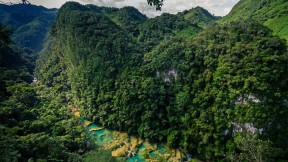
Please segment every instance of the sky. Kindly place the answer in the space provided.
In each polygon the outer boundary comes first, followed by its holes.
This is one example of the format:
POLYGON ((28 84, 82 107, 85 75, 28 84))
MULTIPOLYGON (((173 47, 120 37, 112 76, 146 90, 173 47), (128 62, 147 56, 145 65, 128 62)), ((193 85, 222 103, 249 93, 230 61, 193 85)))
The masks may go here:
MULTIPOLYGON (((172 13, 173 14, 186 10, 188 10, 194 7, 199 6, 200 6, 208 10, 208 11, 216 16, 225 16, 239 0, 164 0, 164 4, 162 8, 162 11, 156 11, 154 6, 150 6, 147 4, 147 0, 73 0, 83 4, 94 4, 100 6, 116 7, 120 8, 126 6, 132 6, 136 7, 139 11, 145 14, 149 17, 153 17, 161 15, 164 12, 172 13)), ((48 8, 58 8, 66 2, 69 0, 29 0, 32 4, 39 5, 41 5, 48 8)), ((0 1, 5 2, 13 2, 11 3, 22 1, 20 0, 0 0, 0 1)))

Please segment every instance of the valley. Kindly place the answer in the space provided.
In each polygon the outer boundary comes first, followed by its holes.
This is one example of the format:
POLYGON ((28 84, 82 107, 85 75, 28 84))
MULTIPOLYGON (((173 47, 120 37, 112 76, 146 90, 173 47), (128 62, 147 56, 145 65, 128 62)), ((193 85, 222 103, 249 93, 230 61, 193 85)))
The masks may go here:
POLYGON ((1 161, 85 161, 126 161, 131 162, 160 161, 288 161, 287 151, 288 121, 288 106, 287 102, 288 82, 287 21, 287 0, 259 0, 240 0, 228 15, 221 17, 213 16, 205 8, 197 7, 174 14, 165 13, 154 18, 149 18, 133 7, 116 8, 82 4, 75 2, 66 2, 60 9, 47 9, 43 7, 31 5, 0 5, 1 24, 0 59, 0 157, 1 161))

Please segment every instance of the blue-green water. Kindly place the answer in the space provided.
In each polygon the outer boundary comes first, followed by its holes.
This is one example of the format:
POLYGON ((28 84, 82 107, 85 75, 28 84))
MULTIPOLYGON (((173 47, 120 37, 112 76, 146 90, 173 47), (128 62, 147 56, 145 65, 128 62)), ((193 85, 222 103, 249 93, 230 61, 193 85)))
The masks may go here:
POLYGON ((155 157, 154 158, 159 156, 159 154, 155 151, 153 151, 149 153, 151 157, 155 157))
POLYGON ((165 153, 165 147, 163 145, 159 144, 158 143, 157 148, 162 155, 166 154, 165 153))
POLYGON ((139 150, 139 151, 146 148, 147 147, 143 144, 142 144, 136 148, 140 149, 139 150))
POLYGON ((80 121, 82 124, 86 121, 88 121, 88 120, 82 117, 80 117, 80 121))
POLYGON ((138 148, 138 151, 136 155, 127 159, 128 162, 145 162, 145 160, 142 156, 141 158, 140 152, 145 149, 146 149, 146 146, 143 144, 142 144, 136 148, 138 148))
POLYGON ((128 159, 127 158, 127 162, 145 162, 145 159, 141 157, 141 156, 137 154, 137 155, 134 156, 128 159))
MULTIPOLYGON (((114 139, 113 135, 113 131, 110 131, 106 129, 91 131, 91 129, 98 128, 100 128, 101 127, 95 124, 96 123, 92 123, 84 128, 86 132, 87 130, 87 136, 95 142, 98 146, 103 146, 107 144, 112 143, 114 139)), ((138 148, 138 151, 136 155, 131 157, 127 159, 127 162, 145 162, 145 159, 141 156, 141 152, 148 147, 145 146, 145 144, 142 144, 136 148, 138 148)), ((165 148, 163 145, 159 144, 157 146, 157 150, 156 150, 149 152, 150 157, 156 158, 157 157, 165 154, 165 148)), ((86 119, 81 117, 80 120, 82 124, 89 121, 86 119)))

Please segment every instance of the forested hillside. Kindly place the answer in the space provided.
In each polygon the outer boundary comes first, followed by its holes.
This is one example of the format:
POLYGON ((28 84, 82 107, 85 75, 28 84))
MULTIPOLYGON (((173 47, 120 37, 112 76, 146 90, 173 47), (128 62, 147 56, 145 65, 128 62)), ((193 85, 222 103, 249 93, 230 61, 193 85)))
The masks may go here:
MULTIPOLYGON (((171 147, 180 148, 186 153, 192 154, 195 158, 213 161, 227 159, 231 161, 237 159, 241 161, 257 161, 258 155, 264 160, 281 161, 287 161, 287 132, 288 128, 287 117, 288 113, 287 104, 287 48, 285 40, 275 36, 271 30, 264 26, 267 19, 256 18, 244 20, 239 20, 228 15, 220 24, 215 24, 216 18, 202 8, 197 8, 174 15, 165 14, 152 19, 148 19, 134 8, 126 7, 121 9, 100 7, 90 5, 84 6, 74 2, 68 2, 58 10, 56 21, 52 28, 50 37, 37 63, 36 74, 39 84, 43 85, 54 90, 55 94, 69 94, 69 99, 63 102, 77 105, 83 116, 107 128, 124 131, 137 136, 154 141, 166 143, 171 147), (252 155, 248 148, 257 153, 257 156, 252 155)), ((272 17, 283 5, 266 0, 265 6, 274 5, 275 12, 266 15, 272 17)), ((236 7, 245 4, 250 7, 257 6, 253 2, 241 1, 236 7)), ((274 30, 280 37, 285 38, 285 34, 278 33, 274 30)), ((230 15, 237 14, 234 8, 230 15)), ((283 18, 288 18, 283 14, 279 15, 283 18)))
POLYGON ((5 25, 13 30, 11 37, 12 41, 17 45, 23 48, 27 48, 35 52, 39 52, 43 48, 44 40, 56 16, 56 9, 48 9, 41 6, 30 5, 24 4, 10 5, 6 5, 0 4, 0 18, 1 16, 0 23, 5 25))
POLYGON ((33 78, 32 76, 35 65, 30 53, 11 43, 10 36, 10 30, 1 25, 0 28, 0 74, 0 135, 0 158, 2 162, 21 161, 56 161, 73 159, 76 161, 81 158, 80 154, 82 154, 88 149, 86 145, 83 141, 85 136, 79 124, 79 120, 72 115, 70 111, 66 108, 65 104, 62 100, 63 96, 61 92, 55 92, 51 89, 32 82, 33 78))
POLYGON ((288 19, 287 15, 288 9, 288 1, 286 0, 240 0, 240 2, 234 6, 234 7, 231 12, 220 21, 221 23, 229 22, 237 20, 242 20, 247 19, 257 21, 263 24, 272 30, 274 34, 278 36, 287 40, 288 40, 288 19))

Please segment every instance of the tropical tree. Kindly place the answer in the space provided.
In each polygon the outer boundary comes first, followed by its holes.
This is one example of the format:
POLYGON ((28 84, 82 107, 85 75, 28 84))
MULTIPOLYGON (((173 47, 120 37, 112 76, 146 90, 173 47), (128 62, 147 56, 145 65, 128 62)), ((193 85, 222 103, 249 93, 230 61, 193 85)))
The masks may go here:
POLYGON ((156 10, 161 10, 161 8, 163 4, 163 1, 165 0, 147 0, 147 1, 149 5, 153 5, 156 6, 156 10))

